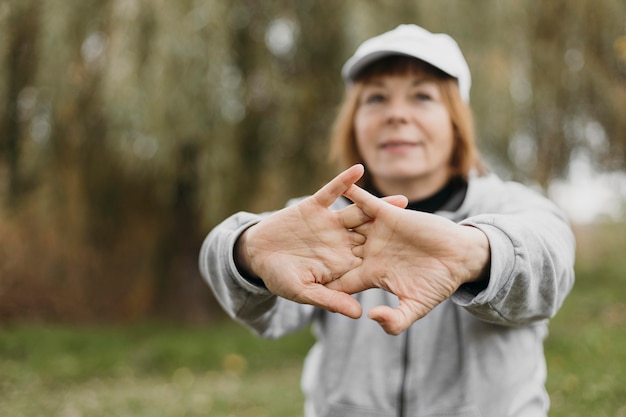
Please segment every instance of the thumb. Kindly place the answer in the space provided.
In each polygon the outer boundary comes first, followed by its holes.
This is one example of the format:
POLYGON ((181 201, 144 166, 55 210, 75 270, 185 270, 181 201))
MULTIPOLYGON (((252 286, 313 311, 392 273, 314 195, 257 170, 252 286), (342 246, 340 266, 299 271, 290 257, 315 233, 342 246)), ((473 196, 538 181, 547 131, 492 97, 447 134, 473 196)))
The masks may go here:
POLYGON ((319 284, 313 284, 302 296, 302 301, 330 311, 339 313, 354 319, 359 318, 362 314, 362 308, 359 302, 349 294, 331 289, 319 284))
POLYGON ((406 305, 400 304, 396 309, 384 305, 373 307, 368 313, 369 318, 379 323, 385 332, 392 335, 398 335, 410 327, 420 317, 413 317, 413 315, 406 307, 406 305))
POLYGON ((347 272, 337 279, 325 285, 327 288, 344 293, 351 294, 357 293, 375 287, 364 278, 366 275, 363 270, 362 265, 347 272))

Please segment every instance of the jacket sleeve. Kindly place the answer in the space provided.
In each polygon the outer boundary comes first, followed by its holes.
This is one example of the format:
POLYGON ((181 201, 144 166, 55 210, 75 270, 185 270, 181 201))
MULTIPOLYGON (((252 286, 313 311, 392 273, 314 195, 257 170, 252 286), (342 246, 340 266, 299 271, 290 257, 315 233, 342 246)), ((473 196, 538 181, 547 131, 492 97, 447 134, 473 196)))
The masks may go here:
POLYGON ((574 283, 575 238, 567 220, 562 212, 550 201, 531 189, 515 183, 504 183, 498 180, 495 188, 483 200, 485 205, 478 211, 483 214, 471 215, 461 223, 479 228, 487 235, 490 244, 491 260, 489 282, 486 288, 476 294, 463 287, 453 295, 452 301, 464 307, 474 315, 488 322, 513 326, 526 324, 554 317, 574 283))
POLYGON ((247 228, 260 221, 264 215, 258 215, 244 212, 240 212, 226 219, 212 230, 206 238, 201 248, 199 260, 199 267, 202 275, 211 288, 217 300, 228 315, 237 321, 247 326, 260 336, 268 338, 277 338, 301 328, 309 323, 314 310, 313 306, 299 304, 274 295, 265 288, 252 283, 244 278, 237 268, 234 261, 234 249, 237 239, 247 228))

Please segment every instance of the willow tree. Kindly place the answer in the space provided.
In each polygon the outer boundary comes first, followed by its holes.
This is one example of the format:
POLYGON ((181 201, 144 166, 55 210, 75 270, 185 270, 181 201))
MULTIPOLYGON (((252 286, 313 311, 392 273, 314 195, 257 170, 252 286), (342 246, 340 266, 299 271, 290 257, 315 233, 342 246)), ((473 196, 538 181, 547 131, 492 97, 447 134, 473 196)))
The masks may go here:
POLYGON ((340 67, 361 41, 403 23, 417 23, 434 32, 449 32, 459 43, 473 71, 472 99, 479 142, 490 165, 503 175, 547 187, 553 179, 567 175, 570 161, 583 154, 603 170, 623 170, 626 155, 626 82, 626 4, 622 0, 482 1, 393 2, 376 0, 272 2, 245 0, 154 0, 4 0, 0 10, 0 316, 19 315, 69 319, 129 319, 161 314, 195 321, 215 317, 217 309, 197 271, 196 260, 201 241, 214 224, 235 211, 276 209, 292 196, 311 193, 334 174, 326 159, 330 126, 344 91, 340 67))

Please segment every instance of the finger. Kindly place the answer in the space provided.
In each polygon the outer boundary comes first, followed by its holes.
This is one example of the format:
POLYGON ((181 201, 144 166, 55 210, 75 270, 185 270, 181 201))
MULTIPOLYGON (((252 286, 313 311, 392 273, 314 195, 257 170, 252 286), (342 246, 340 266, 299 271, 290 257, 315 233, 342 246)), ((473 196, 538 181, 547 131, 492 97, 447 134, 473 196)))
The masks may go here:
POLYGON ((364 167, 360 164, 356 164, 342 172, 315 193, 313 197, 318 203, 324 207, 328 207, 352 185, 361 178, 364 172, 364 167))
POLYGON ((353 204, 349 206, 336 212, 339 218, 339 220, 346 229, 353 229, 366 223, 372 220, 372 218, 368 216, 357 205, 353 204))
POLYGON ((352 252, 355 256, 359 258, 363 258, 364 256, 364 247, 363 245, 359 245, 352 248, 352 252))
MULTIPOLYGON (((387 204, 384 200, 376 197, 358 186, 353 184, 348 189, 343 192, 344 197, 345 196, 355 203, 365 214, 371 218, 376 218, 380 210, 386 208, 387 204)), ((394 202, 395 195, 393 200, 394 202)))
POLYGON ((365 238, 365 240, 370 232, 371 227, 372 229, 373 224, 372 222, 368 222, 361 225, 353 228, 352 230, 358 234, 362 235, 365 238))
POLYGON ((366 277, 361 267, 358 267, 349 271, 337 279, 324 285, 329 289, 339 291, 343 293, 352 294, 360 292, 373 287, 364 277, 366 277))
POLYGON ((366 241, 366 237, 362 234, 354 231, 350 231, 350 240, 352 245, 357 246, 362 246, 366 241))
POLYGON ((408 204, 408 199, 406 196, 400 195, 394 195, 392 196, 384 197, 383 200, 388 203, 400 208, 401 208, 405 209, 408 204))
MULTIPOLYGON (((340 221, 345 228, 350 229, 354 229, 372 220, 372 217, 368 216, 360 207, 355 204, 353 204, 345 208, 337 211, 340 221)), ((408 204, 408 199, 402 195, 396 195, 384 197, 381 199, 390 204, 400 208, 405 208, 408 204)))
POLYGON ((314 284, 308 288, 306 292, 302 296, 304 302, 311 304, 329 311, 339 313, 351 318, 355 319, 360 317, 362 313, 362 309, 360 303, 347 293, 332 290, 322 285, 314 284))
MULTIPOLYGON (((382 198, 383 201, 396 207, 403 209, 408 205, 408 200, 405 196, 401 195, 393 195, 395 196, 390 196, 382 198)), ((364 236, 368 236, 370 228, 372 227, 373 223, 370 221, 354 227, 353 228, 354 231, 364 236)))

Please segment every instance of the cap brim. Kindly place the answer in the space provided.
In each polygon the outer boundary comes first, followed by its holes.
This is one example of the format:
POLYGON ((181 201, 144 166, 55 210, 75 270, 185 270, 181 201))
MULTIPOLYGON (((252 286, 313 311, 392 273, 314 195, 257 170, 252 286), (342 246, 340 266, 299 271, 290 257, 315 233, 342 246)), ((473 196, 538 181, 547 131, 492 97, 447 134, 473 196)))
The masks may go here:
POLYGON ((396 50, 389 49, 387 50, 379 50, 360 57, 352 57, 355 58, 352 62, 348 61, 344 66, 343 77, 346 81, 353 82, 361 71, 370 64, 386 56, 399 55, 415 57, 414 54, 410 54, 396 50))

